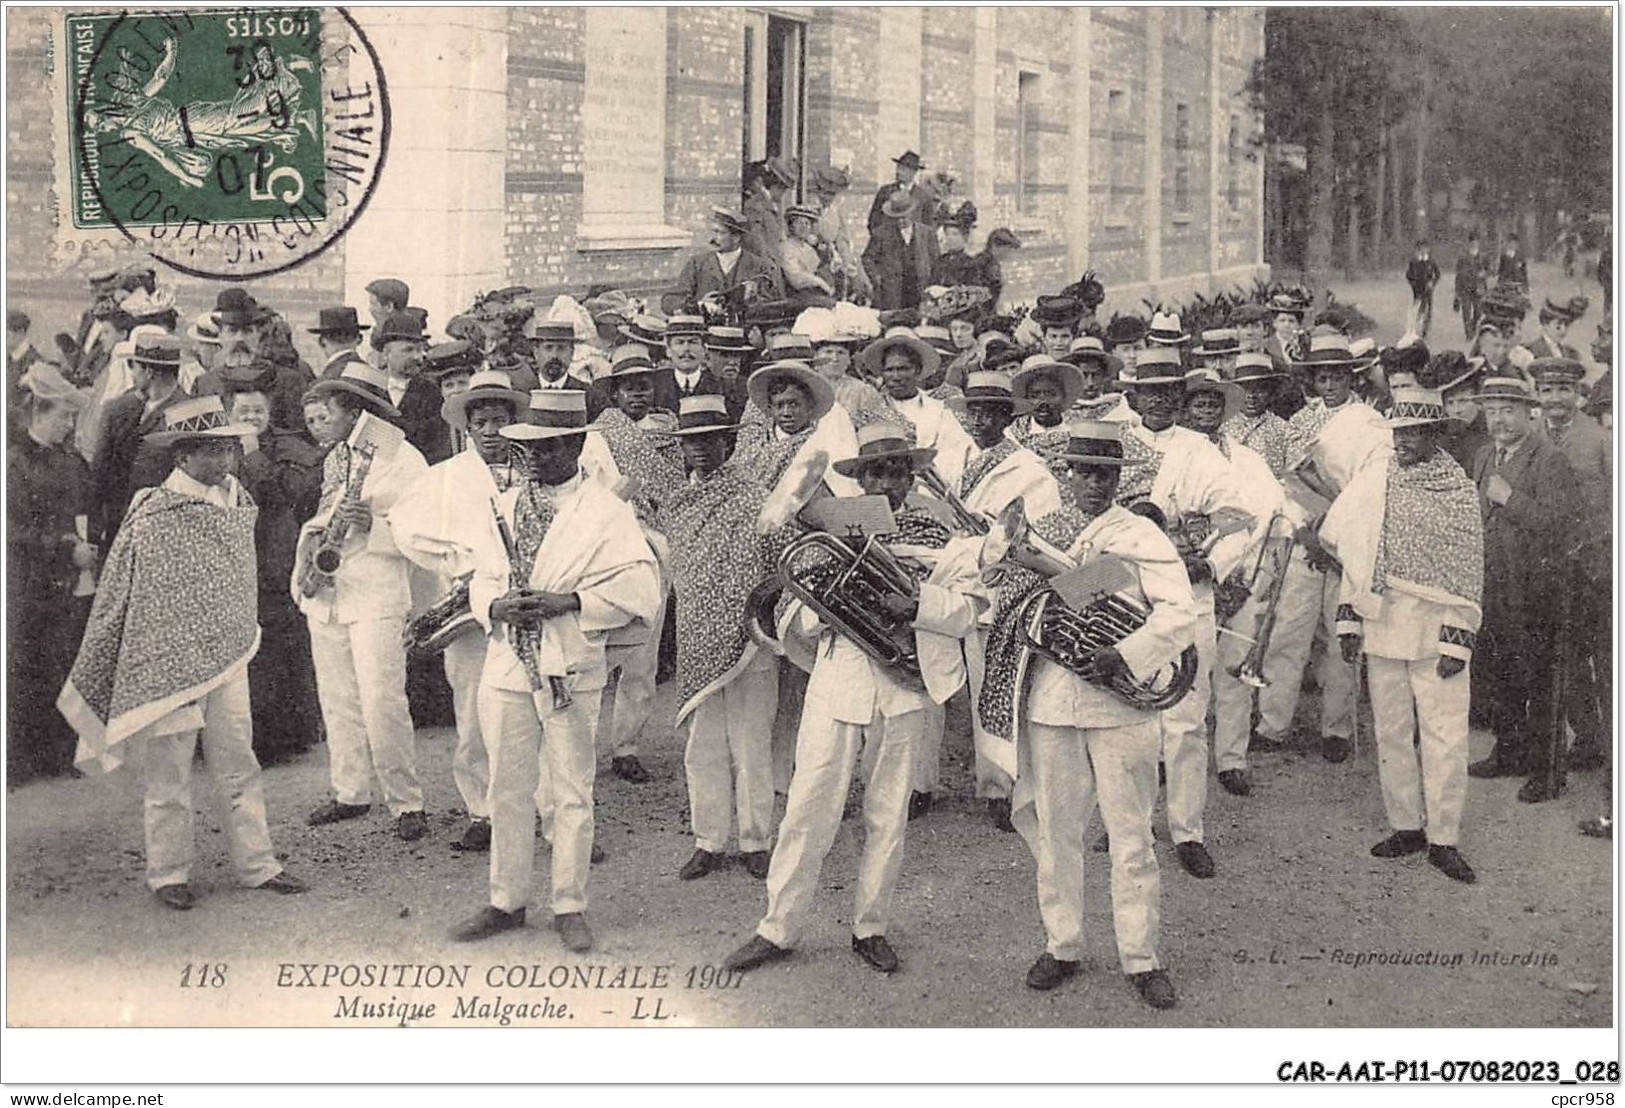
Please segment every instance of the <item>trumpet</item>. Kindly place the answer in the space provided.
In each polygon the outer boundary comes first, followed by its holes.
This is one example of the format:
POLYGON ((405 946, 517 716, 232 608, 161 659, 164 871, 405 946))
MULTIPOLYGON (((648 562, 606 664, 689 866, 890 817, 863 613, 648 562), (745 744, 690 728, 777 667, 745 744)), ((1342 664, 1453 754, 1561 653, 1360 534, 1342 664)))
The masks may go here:
MULTIPOLYGON (((1248 639, 1251 644, 1247 654, 1239 664, 1227 668, 1231 675, 1239 681, 1254 688, 1262 688, 1269 685, 1262 668, 1273 633, 1287 569, 1297 544, 1295 532, 1274 562, 1274 571, 1251 636, 1240 636, 1248 639)), ((1261 546, 1259 563, 1262 564, 1263 546, 1268 545, 1269 531, 1265 532, 1265 541, 1261 546)), ((1224 633, 1235 635, 1240 633, 1224 628, 1224 633)), ((1254 579, 1258 571, 1255 567, 1254 579)))

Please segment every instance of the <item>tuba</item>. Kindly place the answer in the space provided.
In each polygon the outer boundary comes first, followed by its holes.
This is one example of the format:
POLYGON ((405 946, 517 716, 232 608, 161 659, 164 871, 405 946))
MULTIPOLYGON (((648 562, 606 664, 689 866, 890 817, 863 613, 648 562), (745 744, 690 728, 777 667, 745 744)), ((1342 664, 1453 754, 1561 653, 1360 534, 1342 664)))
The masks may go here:
MULTIPOLYGON (((1114 646, 1143 625, 1149 613, 1137 603, 1114 593, 1103 594, 1083 610, 1072 609, 1050 585, 1034 590, 1018 611, 1024 647, 1088 681, 1088 662, 1094 651, 1114 646)), ((999 561, 1022 566, 1048 579, 1078 568, 1076 561, 1065 551, 1037 535, 1026 518, 1024 500, 1017 498, 1001 512, 984 547, 984 563, 991 554, 999 561)), ((1198 668, 1197 648, 1190 644, 1167 670, 1142 683, 1120 674, 1102 686, 1123 701, 1142 711, 1162 711, 1176 704, 1193 688, 1198 668)), ((994 583, 1000 574, 995 563, 983 572, 984 581, 994 583)))
POLYGON ((896 678, 916 689, 922 685, 912 621, 891 616, 882 599, 888 595, 917 600, 920 591, 913 577, 892 552, 874 536, 861 540, 861 547, 821 530, 802 535, 785 548, 779 559, 779 579, 785 590, 811 608, 821 619, 857 644, 869 657, 889 669, 896 678))
POLYGON ((451 588, 440 600, 407 620, 402 633, 402 641, 409 657, 416 659, 429 657, 441 652, 455 639, 477 627, 470 605, 471 572, 455 579, 451 588))

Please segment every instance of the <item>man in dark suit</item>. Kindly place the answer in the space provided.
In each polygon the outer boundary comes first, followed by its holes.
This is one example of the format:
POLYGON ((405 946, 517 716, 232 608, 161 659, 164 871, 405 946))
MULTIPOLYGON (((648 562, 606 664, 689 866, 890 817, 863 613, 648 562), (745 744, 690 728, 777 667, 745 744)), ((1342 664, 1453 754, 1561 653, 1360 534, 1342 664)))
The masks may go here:
POLYGON ((783 296, 783 279, 781 269, 776 261, 751 249, 745 242, 747 223, 741 215, 718 208, 711 211, 709 233, 709 248, 689 257, 671 290, 692 310, 709 298, 719 309, 721 299, 729 295, 741 303, 749 300, 773 300, 783 296), (738 287, 746 282, 753 282, 750 296, 738 287))
POLYGON ((423 357, 427 344, 422 315, 411 308, 389 314, 372 334, 371 343, 387 376, 389 400, 399 412, 407 441, 419 451, 430 465, 446 460, 452 453, 450 429, 440 416, 442 398, 438 384, 423 373, 423 357))
POLYGON ((674 315, 668 320, 665 335, 666 363, 655 374, 655 407, 677 412, 681 398, 697 395, 723 395, 731 420, 737 422, 745 408, 748 397, 742 381, 729 382, 708 368, 705 344, 706 326, 704 318, 696 315, 674 315))
POLYGON ((371 325, 359 323, 357 310, 347 305, 320 309, 317 326, 305 330, 317 337, 317 342, 326 360, 315 376, 323 378, 337 378, 342 374, 344 366, 351 361, 363 360, 357 350, 362 338, 362 330, 370 329, 371 325))
POLYGON ((192 390, 198 396, 224 394, 230 384, 250 384, 266 394, 271 406, 271 422, 280 429, 306 434, 303 412, 303 395, 312 378, 298 366, 272 361, 266 341, 266 330, 271 314, 242 288, 232 287, 219 291, 212 317, 219 331, 220 351, 211 369, 199 377, 192 390))
POLYGON ((1476 658, 1473 696, 1487 698, 1496 744, 1490 756, 1468 768, 1471 776, 1481 778, 1529 775, 1517 797, 1532 804, 1556 797, 1562 786, 1563 758, 1553 719, 1554 674, 1564 643, 1565 592, 1572 587, 1572 552, 1577 536, 1574 473, 1562 451, 1534 431, 1535 392, 1519 377, 1486 378, 1477 396, 1493 441, 1479 452, 1472 469, 1485 521, 1485 556, 1482 621, 1476 658))
POLYGON ((897 191, 909 189, 924 165, 916 151, 909 150, 899 157, 894 159, 895 173, 894 182, 883 185, 877 190, 867 218, 867 228, 872 237, 884 220, 882 210, 885 204, 897 191))
POLYGON ((108 401, 104 411, 100 437, 92 461, 93 506, 90 521, 90 542, 104 552, 119 529, 135 490, 162 484, 171 468, 168 450, 152 445, 145 436, 164 429, 166 409, 188 398, 178 381, 183 349, 178 339, 168 334, 145 334, 136 339, 134 350, 128 357, 135 388, 108 401))
POLYGON ((1458 256, 1455 269, 1453 308, 1461 314, 1465 337, 1469 341, 1476 337, 1480 314, 1479 303, 1487 284, 1487 260, 1481 254, 1478 234, 1474 230, 1469 236, 1465 253, 1458 256))
POLYGON ((935 228, 926 219, 925 206, 915 189, 896 190, 881 204, 879 221, 871 220, 871 237, 862 255, 865 268, 874 290, 874 306, 882 311, 918 308, 936 261, 937 241, 935 228))
POLYGON ((1498 261, 1497 274, 1497 283, 1515 285, 1526 292, 1529 286, 1529 282, 1526 259, 1519 253, 1519 237, 1511 234, 1507 239, 1503 252, 1498 261))
POLYGON ((593 420, 610 402, 603 389, 593 383, 569 373, 577 341, 573 325, 569 322, 544 319, 533 316, 525 325, 524 334, 532 343, 532 362, 537 378, 537 389, 579 390, 587 393, 588 421, 593 420))

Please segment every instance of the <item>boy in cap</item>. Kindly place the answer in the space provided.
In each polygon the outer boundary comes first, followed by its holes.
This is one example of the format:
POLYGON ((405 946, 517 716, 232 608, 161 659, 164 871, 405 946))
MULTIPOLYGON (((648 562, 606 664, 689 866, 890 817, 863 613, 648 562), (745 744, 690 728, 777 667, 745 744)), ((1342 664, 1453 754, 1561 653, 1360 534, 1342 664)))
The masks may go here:
POLYGON ((455 941, 474 941, 523 926, 534 880, 535 799, 544 757, 554 805, 550 906, 555 929, 569 951, 590 951, 594 940, 584 915, 593 838, 594 738, 605 675, 605 637, 611 630, 656 617, 660 601, 656 563, 631 506, 582 471, 579 458, 589 430, 584 392, 541 388, 531 393, 527 418, 499 430, 515 449, 515 483, 488 505, 494 523, 477 552, 470 587, 470 610, 490 638, 479 694, 480 727, 490 749, 492 830, 489 905, 452 929, 455 941))
POLYGON ((255 505, 233 476, 245 427, 228 423, 220 399, 211 395, 167 408, 162 429, 149 433, 152 447, 169 452, 174 468, 160 486, 139 493, 111 546, 83 643, 57 706, 79 734, 77 766, 109 773, 123 763, 132 739, 146 739, 145 819, 147 883, 160 902, 173 909, 190 910, 197 900, 189 879, 194 859, 192 767, 200 738, 208 771, 219 786, 224 828, 234 871, 240 885, 286 894, 302 893, 307 887, 282 869, 270 841, 259 765, 254 756, 247 666, 260 642, 256 620, 255 505))
POLYGON ((331 447, 325 459, 319 509, 303 528, 290 589, 309 626, 328 745, 334 797, 309 815, 307 823, 318 826, 356 818, 371 810, 375 778, 402 840, 413 841, 427 833, 428 825, 415 760, 415 736, 407 702, 405 658, 401 645, 406 616, 410 608, 409 565, 396 543, 388 514, 420 481, 428 466, 417 448, 382 431, 372 460, 349 440, 363 413, 398 430, 399 413, 390 402, 384 373, 360 362, 348 364, 341 377, 316 381, 309 393, 326 404, 324 434, 331 447), (329 580, 307 579, 307 564, 331 527, 342 531, 341 561, 329 580))
POLYGON ((928 510, 904 505, 919 470, 931 462, 933 450, 912 446, 905 424, 875 421, 859 429, 857 456, 834 463, 838 472, 859 482, 866 496, 884 497, 896 530, 877 537, 920 584, 912 597, 887 593, 884 603, 890 618, 913 630, 919 673, 911 679, 885 666, 800 601, 792 603, 778 622, 788 654, 811 673, 796 746, 796 764, 767 879, 768 907, 753 937, 725 959, 727 968, 743 972, 788 956, 803 932, 818 888, 820 871, 836 835, 865 736, 878 743, 869 756, 870 774, 863 801, 867 836, 859 866, 851 949, 879 973, 895 973, 900 961, 884 935, 890 922, 892 892, 902 863, 913 761, 929 704, 943 704, 965 681, 960 641, 974 626, 980 601, 974 597, 979 539, 954 545, 947 529, 928 510))
POLYGON ((1457 848, 1467 789, 1469 678, 1465 672, 1478 636, 1484 568, 1484 542, 1475 485, 1439 444, 1446 414, 1437 390, 1403 386, 1395 389, 1393 411, 1384 424, 1393 432, 1393 454, 1376 457, 1355 473, 1333 504, 1319 530, 1325 547, 1343 564, 1337 631, 1344 660, 1353 663, 1362 651, 1366 657, 1384 805, 1393 833, 1370 849, 1375 858, 1398 858, 1427 849, 1430 863, 1458 882, 1472 883, 1476 876, 1457 848))
POLYGON ((1019 766, 1012 803, 1013 821, 1036 860, 1038 905, 1048 943, 1025 976, 1028 988, 1050 991, 1078 972, 1084 952, 1084 832, 1097 803, 1108 833, 1111 856, 1111 908, 1121 968, 1144 1001, 1159 1010, 1173 1007, 1177 998, 1156 951, 1160 922, 1160 878, 1150 827, 1156 798, 1159 730, 1156 714, 1133 705, 1108 690, 1110 680, 1149 681, 1189 648, 1197 615, 1188 580, 1169 541, 1153 522, 1118 505, 1121 469, 1139 464, 1125 455, 1120 423, 1069 421, 1067 443, 1050 457, 1064 465, 1068 505, 1035 522, 1037 529, 1083 569, 1116 567, 1119 583, 1104 588, 1129 598, 1148 614, 1142 625, 1113 645, 1094 650, 1082 675, 1027 650, 1016 630, 1029 595, 1048 582, 1040 575, 1010 566, 1000 580, 989 647, 988 678, 976 705, 985 728, 1014 742, 1019 766), (1024 689, 1015 680, 1026 667, 1024 689))

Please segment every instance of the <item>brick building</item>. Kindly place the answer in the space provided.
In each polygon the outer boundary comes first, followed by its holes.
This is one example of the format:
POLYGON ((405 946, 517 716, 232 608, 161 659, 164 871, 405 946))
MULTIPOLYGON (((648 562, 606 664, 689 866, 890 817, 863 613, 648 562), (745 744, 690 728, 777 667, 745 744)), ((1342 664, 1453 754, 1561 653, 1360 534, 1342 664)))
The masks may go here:
MULTIPOLYGON (((384 273, 406 278, 436 327, 478 291, 512 283, 577 293, 594 281, 651 291, 674 277, 714 205, 737 207, 743 161, 780 153, 849 167, 848 227, 860 249, 868 200, 902 150, 917 149, 932 169, 948 169, 982 213, 971 249, 995 226, 1010 226, 1026 244, 1006 274, 1008 301, 1030 300, 1093 267, 1107 284, 1110 308, 1248 282, 1262 271, 1262 169, 1248 154, 1256 123, 1240 90, 1263 45, 1263 12, 1252 8, 547 8, 360 8, 354 12, 382 59, 396 121, 388 161, 369 211, 337 247, 307 266, 251 286, 255 293, 298 318, 332 302, 365 303, 360 286, 384 273)), ((14 297, 46 322, 82 304, 85 271, 133 246, 67 249, 54 233, 51 194, 64 137, 53 135, 50 97, 64 95, 50 57, 62 10, 27 8, 8 11, 8 253, 14 297)), ((183 311, 204 310, 213 291, 172 274, 183 311)))

